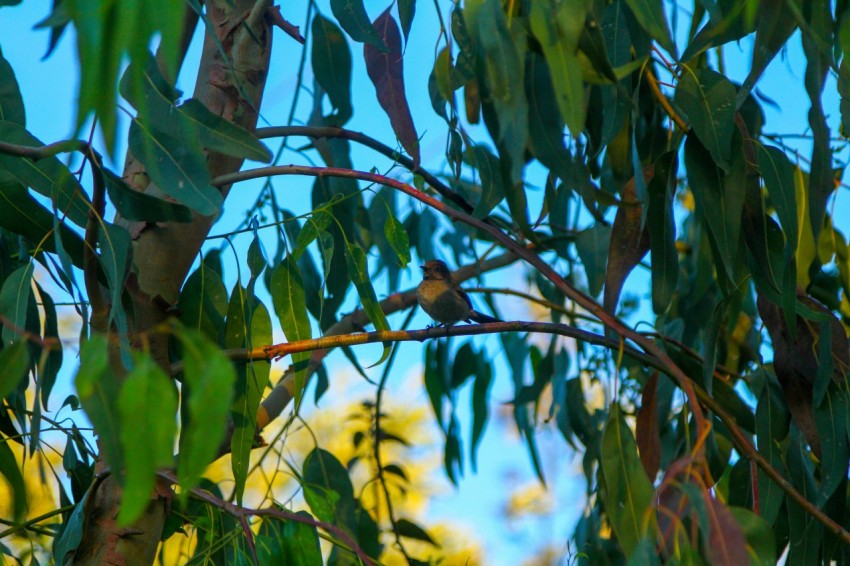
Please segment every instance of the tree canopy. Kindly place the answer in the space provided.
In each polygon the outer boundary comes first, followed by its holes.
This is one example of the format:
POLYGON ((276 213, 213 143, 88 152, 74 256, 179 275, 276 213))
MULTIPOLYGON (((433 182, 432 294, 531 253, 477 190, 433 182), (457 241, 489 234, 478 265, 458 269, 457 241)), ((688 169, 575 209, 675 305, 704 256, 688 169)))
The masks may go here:
MULTIPOLYGON (((52 85, 76 96, 73 135, 39 140, 27 120, 51 110, 29 103, 20 83, 39 69, 16 68, 0 54, 0 471, 10 497, 0 504, 0 551, 11 558, 70 563, 408 564, 471 562, 408 507, 417 489, 414 448, 438 441, 443 472, 452 483, 477 482, 478 450, 500 400, 491 393, 496 379, 510 383, 509 415, 541 485, 547 481, 537 434, 552 429, 564 439, 560 459, 580 454, 585 506, 576 526, 562 533, 562 560, 597 564, 654 563, 773 564, 785 552, 787 564, 844 563, 849 559, 850 269, 843 182, 850 117, 850 2, 792 0, 619 0, 311 1, 298 8, 265 0, 123 2, 56 0, 37 26, 48 44, 47 62, 63 41, 75 45, 80 83, 52 85), (444 259, 499 322, 431 328, 415 303, 420 263, 444 259), (389 382, 418 364, 437 439, 424 440, 420 416, 386 400, 389 382), (301 419, 301 411, 323 399, 350 403, 346 426, 319 431, 301 419), (792 99, 790 85, 763 80, 781 64, 803 85, 805 100, 792 99), (363 377, 369 395, 355 400, 337 383, 348 369, 363 377), (298 484, 295 496, 274 491, 278 475, 298 484), (240 219, 225 234, 214 230, 226 217, 240 219), (32 484, 53 495, 36 506, 32 484), (311 441, 291 440, 303 428, 311 441)), ((19 3, 0 0, 0 19, 19 3)))

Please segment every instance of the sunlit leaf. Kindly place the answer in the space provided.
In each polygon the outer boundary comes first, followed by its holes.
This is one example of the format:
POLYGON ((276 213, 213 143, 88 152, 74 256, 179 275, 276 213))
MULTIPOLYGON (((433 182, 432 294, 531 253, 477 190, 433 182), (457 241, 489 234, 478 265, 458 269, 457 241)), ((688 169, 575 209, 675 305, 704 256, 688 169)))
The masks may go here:
POLYGON ((118 414, 121 421, 120 435, 126 466, 122 502, 117 520, 118 525, 126 525, 135 521, 149 505, 154 487, 157 468, 169 466, 172 462, 172 454, 176 433, 176 417, 178 403, 176 390, 170 378, 160 369, 149 355, 135 356, 135 366, 124 380, 117 401, 118 414))
MULTIPOLYGON (((307 314, 305 293, 300 271, 293 255, 288 255, 283 261, 276 266, 272 273, 270 291, 275 309, 288 342, 311 339, 312 335, 310 322, 307 314)), ((292 360, 295 373, 295 387, 294 392, 295 406, 299 407, 306 381, 310 352, 292 353, 292 360)))

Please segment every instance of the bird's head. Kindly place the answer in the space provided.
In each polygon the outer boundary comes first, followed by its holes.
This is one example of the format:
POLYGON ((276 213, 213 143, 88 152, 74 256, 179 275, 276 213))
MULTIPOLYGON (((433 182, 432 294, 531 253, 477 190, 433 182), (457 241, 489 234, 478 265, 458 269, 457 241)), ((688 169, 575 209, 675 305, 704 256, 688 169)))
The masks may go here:
POLYGON ((423 272, 423 279, 428 280, 437 280, 448 279, 452 276, 444 261, 433 259, 426 262, 425 264, 420 266, 423 272))

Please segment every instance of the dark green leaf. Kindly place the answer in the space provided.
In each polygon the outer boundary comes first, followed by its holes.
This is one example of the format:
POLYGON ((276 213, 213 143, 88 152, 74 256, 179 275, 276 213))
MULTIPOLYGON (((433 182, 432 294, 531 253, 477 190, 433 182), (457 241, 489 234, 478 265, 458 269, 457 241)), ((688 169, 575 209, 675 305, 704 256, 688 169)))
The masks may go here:
POLYGON ((776 562, 776 551, 775 534, 764 518, 759 516, 747 509, 736 507, 728 507, 729 511, 745 535, 750 566, 774 566, 776 562))
POLYGON ((381 50, 387 50, 378 32, 370 21, 363 4, 363 0, 331 0, 331 9, 338 22, 350 37, 356 41, 371 45, 381 50))
POLYGON ((110 200, 120 214, 125 219, 133 221, 162 222, 190 222, 192 217, 190 209, 182 205, 159 198, 133 189, 119 177, 104 168, 103 172, 106 186, 110 200))
MULTIPOLYGON (((697 212, 703 219, 717 249, 729 279, 734 280, 735 269, 739 259, 739 249, 741 229, 741 218, 745 195, 743 188, 746 177, 746 168, 741 151, 734 152, 728 175, 724 175, 707 150, 693 134, 688 134, 685 146, 685 161, 689 183, 696 201, 697 212)), ((740 137, 736 130, 735 137, 740 137)))
MULTIPOLYGON (((673 166, 665 172, 659 170, 656 164, 656 174, 648 184, 649 202, 646 223, 650 238, 652 295, 653 311, 657 314, 665 312, 670 304, 677 284, 679 270, 677 253, 675 245, 676 229, 673 214, 673 199, 676 183, 676 161, 675 154, 668 154, 673 166)), ((663 163, 661 158, 659 164, 663 163)))
POLYGON ((117 520, 118 525, 128 525, 135 521, 149 505, 154 487, 157 469, 172 464, 172 452, 176 435, 176 415, 178 403, 176 390, 171 380, 159 367, 149 355, 135 356, 136 365, 123 382, 117 402, 118 414, 121 422, 120 435, 126 464, 122 500, 117 520))
POLYGON ((601 458, 601 467, 605 483, 605 506, 609 519, 623 551, 627 556, 633 553, 646 533, 651 532, 648 520, 651 516, 648 512, 654 496, 654 491, 638 457, 635 440, 616 402, 611 407, 608 420, 602 437, 601 458))
MULTIPOLYGON (((256 360, 241 364, 238 368, 236 390, 231 413, 233 422, 233 434, 231 440, 232 463, 237 501, 241 502, 247 478, 251 450, 253 446, 256 432, 257 414, 261 398, 268 383, 270 372, 270 361, 256 360)), ((263 303, 257 300, 245 303, 245 295, 238 285, 232 294, 225 334, 232 341, 226 346, 231 347, 235 340, 242 338, 238 347, 252 348, 272 343, 272 329, 269 314, 263 303)))
MULTIPOLYGON (((375 329, 381 331, 391 329, 378 301, 368 273, 366 253, 357 244, 347 244, 345 257, 349 275, 356 288, 364 309, 375 329)), ((388 358, 391 348, 387 342, 381 357, 374 365, 378 365, 388 358)))
POLYGON ((232 122, 212 112, 197 99, 191 98, 177 108, 180 117, 191 126, 191 130, 197 133, 199 143, 207 149, 227 155, 265 163, 271 162, 272 156, 270 151, 254 134, 232 122))
POLYGON ((0 51, 0 120, 14 123, 24 127, 26 126, 25 108, 14 71, 8 62, 2 55, 2 51, 0 51))
POLYGON ((0 400, 4 398, 13 391, 18 388, 22 379, 27 375, 30 367, 30 358, 28 348, 27 340, 18 340, 6 346, 0 351, 0 400))
POLYGON ((474 206, 473 215, 478 218, 485 218, 505 197, 506 192, 498 158, 481 145, 473 145, 469 150, 469 157, 472 164, 476 169, 480 178, 481 190, 481 196, 474 206))
POLYGON ((307 457, 303 466, 302 484, 322 488, 325 492, 334 494, 336 498, 334 509, 334 524, 353 530, 356 525, 355 511, 356 507, 353 488, 347 472, 340 462, 330 453, 317 447, 307 457))
POLYGON ((195 330, 178 328, 177 335, 181 345, 184 365, 183 374, 183 412, 177 464, 182 496, 185 501, 190 491, 198 482, 207 465, 216 458, 220 445, 224 438, 232 403, 236 373, 232 363, 218 346, 195 330))
POLYGON ((107 338, 100 334, 93 334, 82 346, 80 354, 80 365, 75 382, 76 387, 81 403, 93 425, 107 463, 114 469, 122 469, 124 460, 121 438, 121 419, 117 411, 120 383, 108 368, 109 346, 107 338))
POLYGON ((666 50, 676 58, 676 48, 671 38, 669 29, 664 11, 662 0, 626 0, 626 2, 643 28, 666 50))
POLYGON ((589 293, 594 297, 599 295, 605 280, 606 266, 611 235, 611 226, 600 223, 594 223, 591 227, 584 230, 577 235, 575 241, 576 249, 584 267, 587 278, 589 293))
POLYGON ((415 14, 416 0, 399 0, 398 7, 399 17, 405 42, 407 42, 413 18, 415 14))
POLYGON ((476 358, 477 368, 475 375, 472 396, 472 412, 473 416, 471 441, 470 445, 471 461, 474 472, 477 468, 477 453, 483 433, 489 417, 489 409, 488 405, 492 380, 492 370, 490 364, 480 355, 476 358))
POLYGON ((585 14, 578 3, 563 2, 559 3, 538 1, 532 3, 529 16, 532 32, 540 43, 550 71, 556 99, 561 116, 573 135, 577 137, 584 127, 585 116, 584 85, 582 79, 582 71, 577 52, 580 37, 585 26, 585 14))
MULTIPOLYGON (((850 408, 846 392, 842 387, 832 383, 827 390, 821 403, 814 408, 814 418, 820 438, 822 458, 819 495, 820 501, 824 502, 830 497, 846 478, 850 449, 848 449, 848 412, 850 408)), ((823 333, 820 340, 825 341, 823 333)), ((831 351, 826 354, 831 358, 831 351)))
POLYGON ((130 152, 144 164, 153 183, 170 196, 201 214, 207 216, 216 215, 219 211, 223 200, 220 191, 209 184, 211 180, 205 155, 201 148, 154 129, 138 120, 134 120, 130 127, 129 140, 130 152))
POLYGON ((737 95, 737 105, 739 108, 755 86, 764 71, 779 51, 786 43, 797 26, 797 22, 792 10, 785 7, 784 0, 759 0, 758 5, 758 14, 756 24, 756 34, 753 46, 753 54, 749 73, 739 89, 737 95))
POLYGON ((713 162, 727 173, 730 169, 733 131, 735 130, 734 118, 736 110, 735 98, 736 90, 733 84, 724 76, 710 69, 701 69, 693 71, 686 67, 676 89, 674 100, 684 113, 703 146, 710 152, 713 162))
POLYGON ((398 260, 398 266, 403 269, 406 268, 411 259, 409 238, 403 224, 390 212, 384 225, 384 233, 387 240, 392 248, 396 253, 398 260))
MULTIPOLYGON (((270 292, 275 310, 280 320, 285 335, 288 342, 310 339, 312 335, 306 308, 306 299, 301 274, 293 255, 288 255, 274 270, 271 277, 270 292)), ((306 384, 307 368, 311 353, 306 352, 292 354, 293 365, 295 372, 294 398, 296 407, 300 406, 304 388, 306 384)))
POLYGON ((226 289, 220 275, 203 261, 200 266, 188 277, 182 289, 179 302, 180 308, 180 320, 189 328, 201 332, 210 340, 219 341, 228 305, 228 298, 226 289))
POLYGON ((17 269, 5 279, 0 290, 0 313, 3 317, 2 334, 3 344, 9 344, 22 339, 26 326, 28 305, 31 294, 32 277, 34 266, 32 262, 17 269))
POLYGON ((348 121, 352 114, 351 97, 351 71, 352 63, 351 54, 346 40, 341 31, 334 23, 320 15, 316 15, 312 21, 313 44, 311 54, 312 67, 316 80, 328 96, 332 105, 337 110, 336 115, 332 117, 332 123, 341 125, 348 121))

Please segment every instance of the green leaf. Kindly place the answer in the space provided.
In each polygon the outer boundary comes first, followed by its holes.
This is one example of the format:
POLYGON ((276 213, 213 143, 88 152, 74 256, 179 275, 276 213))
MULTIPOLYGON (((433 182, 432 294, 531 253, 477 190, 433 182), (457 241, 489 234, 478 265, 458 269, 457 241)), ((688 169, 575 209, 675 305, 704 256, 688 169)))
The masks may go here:
POLYGON ((117 408, 120 384, 108 367, 109 346, 107 338, 100 334, 93 334, 83 345, 80 352, 80 366, 75 381, 77 392, 81 403, 94 427, 94 431, 98 436, 107 463, 114 469, 123 469, 124 459, 121 438, 121 421, 117 408))
POLYGON ((481 186, 481 195, 474 208, 473 215, 477 218, 486 218, 489 214, 505 197, 506 193, 503 176, 501 172, 499 159, 483 146, 477 144, 470 147, 468 151, 468 159, 478 172, 481 186))
POLYGON ((9 440, 4 439, 0 444, 0 473, 6 480, 11 490, 11 495, 13 502, 13 516, 15 521, 20 521, 25 518, 28 506, 27 499, 27 493, 25 483, 14 454, 8 444, 9 440))
POLYGON ((603 433, 601 449, 601 466, 605 484, 604 496, 607 515, 625 555, 629 556, 636 550, 641 540, 650 530, 653 521, 650 509, 654 495, 654 491, 638 457, 636 444, 631 431, 626 423, 618 404, 614 403, 611 407, 608 420, 603 433))
MULTIPOLYGON (((232 463, 237 501, 241 504, 250 462, 250 453, 253 446, 256 432, 257 414, 261 399, 269 380, 271 363, 260 359, 240 364, 238 368, 236 390, 231 413, 234 427, 231 442, 232 463)), ((232 295, 228 317, 226 335, 231 339, 230 348, 234 337, 240 336, 240 330, 244 332, 240 347, 251 348, 272 344, 272 334, 271 321, 268 311, 262 302, 255 299, 252 303, 244 303, 244 291, 237 285, 232 295), (231 317, 236 311, 240 312, 232 323, 237 333, 230 333, 231 317), (239 320, 247 314, 247 320, 239 320)))
POLYGON ((345 467, 330 453, 320 448, 315 448, 307 457, 303 466, 302 484, 314 486, 321 488, 327 493, 333 493, 337 498, 334 507, 334 519, 333 523, 353 531, 356 527, 354 490, 345 467))
POLYGON ((755 86, 765 70, 775 56, 788 40, 797 27, 797 22, 792 9, 787 9, 783 0, 759 0, 758 5, 758 14, 756 24, 756 32, 749 74, 740 87, 737 94, 737 105, 739 108, 755 86))
POLYGON ((180 309, 180 320, 186 327, 203 333, 209 340, 218 341, 224 324, 224 317, 227 311, 228 303, 227 291, 219 274, 203 262, 188 278, 182 289, 179 301, 180 309))
POLYGON ((583 0, 570 0, 562 2, 548 2, 548 6, 542 1, 532 3, 529 17, 532 31, 540 43, 551 74, 557 102, 561 115, 573 136, 577 136, 584 128, 586 111, 581 66, 577 53, 579 41, 585 24, 586 4, 583 0))
POLYGON ((408 235, 402 223, 390 212, 384 225, 384 233, 387 240, 392 248, 396 253, 398 260, 398 266, 403 269, 406 268, 411 259, 410 246, 408 235))
MULTIPOLYGON (((312 335, 310 322, 307 314, 305 293, 300 271, 294 256, 290 254, 280 263, 276 266, 272 273, 269 292, 272 296, 273 304, 288 342, 311 339, 312 335)), ((295 407, 300 407, 307 376, 308 364, 311 356, 311 352, 292 353, 293 366, 295 373, 295 384, 294 389, 295 407)))
POLYGON ((363 0, 331 0, 331 9, 338 22, 350 37, 356 41, 371 45, 383 51, 387 49, 382 40, 379 34, 373 26, 363 5, 363 0))
POLYGON ((333 219, 332 215, 323 211, 319 211, 307 218, 297 236, 295 246, 291 254, 298 260, 303 253, 312 242, 318 238, 320 234, 327 229, 333 219))
POLYGON ((26 340, 18 340, 0 350, 0 399, 4 399, 8 394, 17 389, 22 380, 27 374, 30 368, 30 358, 28 348, 28 344, 26 340))
POLYGON ((195 330, 178 328, 176 333, 181 345, 184 365, 183 376, 183 408, 177 467, 183 501, 188 498, 189 490, 197 485, 205 469, 218 455, 219 446, 224 439, 231 408, 236 374, 233 364, 217 345, 195 330))
POLYGON ((25 108, 16 77, 14 71, 9 63, 2 55, 2 51, 0 51, 0 121, 6 121, 18 124, 24 128, 26 125, 25 108))
MULTIPOLYGON (((53 343, 40 346, 42 352, 47 351, 44 367, 38 367, 39 387, 42 407, 47 411, 49 396, 54 386, 63 361, 63 346, 60 340, 58 327, 59 323, 54 300, 38 283, 38 294, 41 300, 44 317, 44 337, 47 342, 52 339, 53 343)), ((0 398, 4 397, 0 393, 0 398)))
POLYGON ((5 170, 0 170, 0 227, 22 236, 31 242, 41 242, 44 250, 58 253, 62 261, 69 267, 71 262, 80 269, 83 265, 83 241, 78 233, 69 229, 59 218, 36 201, 25 187, 15 180, 5 170), (60 236, 65 248, 57 249, 60 236), (49 237, 52 231, 55 237, 49 237))
POLYGON ((199 100, 193 98, 188 100, 177 108, 179 115, 183 117, 192 128, 190 132, 196 132, 200 144, 207 149, 227 155, 240 158, 244 158, 264 163, 270 163, 273 157, 271 152, 255 135, 244 128, 212 112, 199 100))
MULTIPOLYGON (((40 194, 51 199, 56 210, 81 227, 85 227, 87 222, 89 206, 85 191, 66 166, 55 157, 34 160, 0 153, 0 171, 5 169, 11 177, 23 185, 31 188, 40 194)), ((31 147, 42 147, 43 143, 18 124, 0 120, 0 139, 8 143, 31 147)))
POLYGON ((159 32, 161 39, 159 49, 161 59, 171 71, 175 71, 184 17, 185 5, 167 0, 154 0, 147 2, 115 2, 104 4, 97 0, 64 0, 63 5, 76 29, 77 53, 81 71, 77 119, 77 128, 81 127, 91 112, 94 111, 108 148, 112 151, 115 147, 115 137, 117 121, 116 81, 124 55, 128 53, 132 61, 145 61, 148 57, 148 46, 153 35, 159 32))
MULTIPOLYGON (((123 227, 116 224, 102 223, 98 231, 98 244, 101 252, 98 257, 99 262, 108 280, 110 305, 110 323, 115 322, 121 336, 126 338, 127 326, 126 316, 123 309, 122 296, 124 289, 124 284, 132 265, 132 242, 129 232, 123 227)), ((122 355, 127 353, 122 347, 122 355)))
POLYGON ((650 237, 651 267, 652 301, 653 311, 657 314, 665 312, 670 304, 677 284, 679 270, 678 255, 675 245, 676 231, 673 213, 673 201, 676 185, 676 169, 677 159, 673 152, 659 159, 656 165, 656 173, 647 188, 649 200, 646 224, 650 237), (662 162, 666 162, 668 166, 666 172, 662 162))
POLYGON ((398 5, 399 18, 405 42, 407 42, 413 18, 415 14, 416 0, 399 0, 398 5))
POLYGON ((736 92, 735 86, 724 76, 710 69, 701 69, 693 71, 686 67, 677 86, 673 102, 682 110, 696 135, 710 153, 713 161, 725 172, 729 172, 732 147, 732 137, 735 130, 734 118, 736 110, 735 100, 736 92))
POLYGON ((130 151, 146 168, 152 182, 160 189, 179 202, 206 216, 212 216, 219 212, 223 200, 219 190, 209 184, 211 180, 205 154, 200 148, 159 131, 138 120, 134 120, 130 127, 129 140, 130 151))
MULTIPOLYGON (((734 281, 736 266, 740 258, 739 251, 742 213, 745 196, 743 188, 746 177, 746 168, 741 151, 735 151, 728 175, 724 175, 706 149, 694 135, 688 134, 685 146, 685 162, 689 183, 696 201, 697 211, 705 223, 722 260, 722 265, 729 279, 734 281)), ((740 134, 736 132, 735 137, 740 138, 740 134)))
MULTIPOLYGON (((846 391, 840 386, 833 382, 829 386, 820 405, 814 408, 814 418, 820 438, 822 457, 820 480, 819 500, 824 503, 846 479, 848 462, 850 458, 850 450, 848 446, 848 411, 850 407, 846 391)), ((826 341, 826 336, 822 334, 821 339, 826 341)), ((827 351, 827 355, 831 357, 831 351, 827 351)))
POLYGON ((490 365, 480 354, 476 359, 477 368, 475 374, 471 403, 472 413, 472 433, 470 445, 470 454, 473 471, 477 470, 477 453, 489 416, 489 400, 492 381, 492 370, 490 365))
POLYGON ((602 289, 605 279, 607 259, 612 230, 611 226, 600 223, 594 223, 591 227, 584 230, 577 235, 575 239, 576 249, 581 260, 587 277, 589 293, 593 296, 598 296, 602 289))
POLYGON ((786 247, 796 252, 798 237, 798 216, 794 178, 794 168, 783 151, 775 147, 756 144, 758 149, 758 166, 772 203, 776 209, 777 216, 782 227, 786 242, 786 247))
POLYGON ((155 483, 157 469, 171 465, 176 432, 177 393, 171 380, 159 367, 149 355, 139 355, 135 357, 136 365, 124 380, 117 402, 119 417, 121 421, 120 436, 126 463, 122 500, 117 520, 117 525, 128 525, 138 519, 150 503, 155 483))
MULTIPOLYGON (((768 462, 779 470, 784 470, 784 464, 782 460, 780 444, 788 434, 789 426, 789 415, 784 401, 782 389, 772 376, 765 373, 765 382, 758 400, 756 411, 756 432, 759 452, 764 455, 768 462)), ((769 525, 774 525, 785 497, 785 492, 759 468, 758 477, 759 503, 761 515, 769 525)))
MULTIPOLYGON (((356 288, 364 309, 375 329, 381 331, 390 330, 390 326, 380 305, 371 282, 368 270, 366 254, 358 245, 347 243, 346 248, 346 253, 345 257, 349 275, 356 288)), ((382 356, 374 365, 378 365, 387 359, 391 350, 390 344, 385 343, 382 356)))
POLYGON ((313 44, 311 54, 311 62, 316 81, 328 95, 331 103, 337 112, 331 119, 332 123, 340 126, 349 120, 353 112, 351 104, 351 78, 352 58, 347 42, 342 32, 334 23, 320 15, 316 15, 312 22, 313 44))
POLYGON ((32 262, 17 269, 6 278, 0 290, 0 313, 3 317, 2 334, 3 344, 10 344, 21 339, 25 331, 28 305, 31 294, 32 277, 34 266, 32 262))
POLYGON ((626 0, 627 4, 634 14, 641 26, 666 50, 676 58, 676 49, 672 40, 664 11, 664 7, 661 0, 626 0))
POLYGON ((110 171, 104 169, 103 173, 106 187, 110 200, 122 217, 127 220, 134 221, 159 222, 189 222, 192 218, 191 210, 185 206, 159 198, 132 188, 119 177, 110 171))

